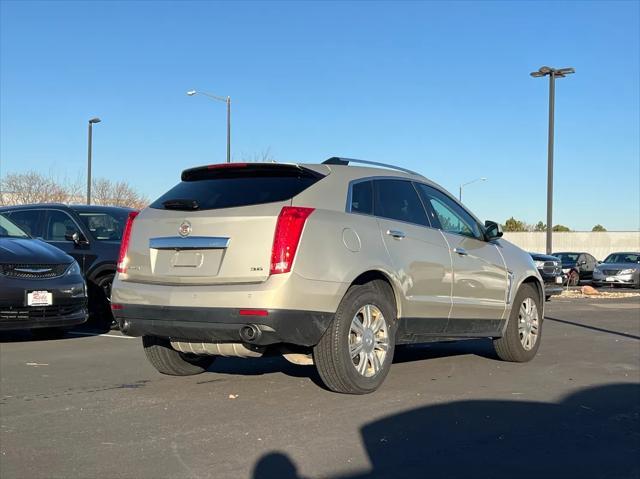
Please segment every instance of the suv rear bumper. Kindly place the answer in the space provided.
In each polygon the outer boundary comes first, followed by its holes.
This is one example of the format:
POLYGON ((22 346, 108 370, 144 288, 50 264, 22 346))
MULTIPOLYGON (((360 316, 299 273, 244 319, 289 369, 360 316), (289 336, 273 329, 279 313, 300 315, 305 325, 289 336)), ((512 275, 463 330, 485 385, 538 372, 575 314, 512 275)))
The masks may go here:
MULTIPOLYGON (((318 343, 335 315, 328 312, 278 309, 260 310, 263 315, 240 315, 242 309, 228 308, 179 307, 120 304, 121 309, 113 311, 123 333, 130 336, 141 336, 146 335, 201 342, 243 342, 263 346, 279 343, 288 343, 303 346, 312 346, 318 343), (257 334, 252 341, 241 335, 241 329, 250 326, 257 334)), ((256 313, 258 310, 248 310, 256 313)))

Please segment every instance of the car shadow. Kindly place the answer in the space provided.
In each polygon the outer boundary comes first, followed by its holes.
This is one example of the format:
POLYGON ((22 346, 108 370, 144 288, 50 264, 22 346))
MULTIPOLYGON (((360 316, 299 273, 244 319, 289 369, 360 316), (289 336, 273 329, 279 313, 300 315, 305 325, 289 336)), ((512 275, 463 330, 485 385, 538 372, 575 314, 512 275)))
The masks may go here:
POLYGON ((108 333, 112 330, 108 327, 100 327, 93 324, 85 324, 87 323, 71 327, 59 328, 40 328, 0 331, 0 343, 34 342, 43 341, 54 341, 70 339, 75 339, 108 333))
POLYGON ((208 369, 208 371, 220 374, 252 376, 258 376, 268 374, 281 373, 291 377, 300 378, 308 378, 315 384, 321 388, 326 389, 319 376, 314 366, 302 366, 290 363, 283 357, 279 355, 269 355, 264 357, 254 358, 245 358, 223 357, 217 358, 214 362, 208 369))
MULTIPOLYGON (((371 466, 371 470, 330 476, 334 479, 414 478, 473 478, 477 477, 502 479, 551 478, 640 478, 640 384, 611 384, 579 390, 556 403, 506 400, 467 400, 422 407, 385 417, 365 425, 361 429, 362 438, 371 466)), ((295 460, 280 451, 273 451, 260 458, 253 468, 253 479, 301 479, 295 460)))
POLYGON ((485 338, 442 342, 425 343, 406 345, 397 345, 394 355, 394 363, 400 363, 464 355, 473 355, 489 359, 498 359, 491 339, 485 338))
MULTIPOLYGON (((270 354, 259 358, 245 358, 219 357, 207 370, 219 374, 255 376, 278 373, 297 378, 308 378, 316 385, 328 391, 313 365, 303 366, 292 364, 278 354, 270 354)), ((427 360, 437 358, 471 354, 491 359, 498 359, 493 349, 491 340, 485 339, 475 339, 452 342, 403 345, 397 346, 394 355, 394 364, 427 360)))

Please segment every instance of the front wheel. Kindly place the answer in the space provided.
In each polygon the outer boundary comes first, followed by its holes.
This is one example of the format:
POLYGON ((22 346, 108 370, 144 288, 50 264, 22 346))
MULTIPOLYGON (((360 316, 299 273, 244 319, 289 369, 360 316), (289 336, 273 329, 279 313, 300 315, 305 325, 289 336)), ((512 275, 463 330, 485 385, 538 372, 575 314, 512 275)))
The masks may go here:
POLYGON ((168 339, 154 336, 143 336, 142 340, 145 353, 148 360, 160 373, 169 375, 180 376, 185 376, 199 374, 207 370, 213 362, 216 356, 194 355, 182 353, 172 348, 168 339))
POLYGON ((571 286, 578 286, 580 281, 580 277, 578 272, 576 271, 571 271, 569 275, 568 281, 568 285, 571 286))
POLYGON ((366 394, 374 391, 381 385, 389 371, 392 362, 395 344, 396 310, 394 303, 392 290, 385 281, 375 280, 363 285, 351 286, 343 299, 330 326, 313 350, 314 363, 323 382, 332 391, 350 394, 366 394))
POLYGON ((513 362, 527 362, 534 358, 540 345, 543 319, 539 293, 532 284, 523 284, 517 294, 513 304, 504 336, 493 341, 495 350, 500 359, 513 362))

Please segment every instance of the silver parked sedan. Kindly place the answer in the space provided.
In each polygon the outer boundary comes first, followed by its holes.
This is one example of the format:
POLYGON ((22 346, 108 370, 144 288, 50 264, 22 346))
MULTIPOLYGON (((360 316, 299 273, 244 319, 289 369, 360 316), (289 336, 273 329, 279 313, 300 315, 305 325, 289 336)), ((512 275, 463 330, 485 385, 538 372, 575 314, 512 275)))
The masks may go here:
POLYGON ((636 252, 617 252, 611 254, 600 264, 594 269, 593 278, 593 283, 597 285, 625 285, 640 288, 640 253, 636 252))

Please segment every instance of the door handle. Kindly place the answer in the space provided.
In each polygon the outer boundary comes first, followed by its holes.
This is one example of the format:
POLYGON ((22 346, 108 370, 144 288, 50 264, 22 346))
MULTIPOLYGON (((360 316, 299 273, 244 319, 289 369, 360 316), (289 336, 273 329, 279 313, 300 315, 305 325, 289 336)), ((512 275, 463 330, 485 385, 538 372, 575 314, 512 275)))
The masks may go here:
POLYGON ((462 256, 467 256, 468 254, 465 249, 457 247, 458 248, 454 248, 454 252, 462 256))
POLYGON ((396 239, 400 240, 404 238, 406 236, 404 232, 397 230, 387 230, 386 234, 391 236, 396 239))

